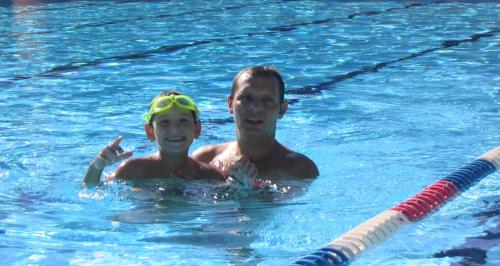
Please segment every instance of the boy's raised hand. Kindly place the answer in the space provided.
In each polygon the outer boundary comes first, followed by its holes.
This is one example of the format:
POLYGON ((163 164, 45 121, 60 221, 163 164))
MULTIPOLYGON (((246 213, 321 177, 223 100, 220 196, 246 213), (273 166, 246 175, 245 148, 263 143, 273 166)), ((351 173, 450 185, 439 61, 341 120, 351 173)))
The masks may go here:
POLYGON ((120 146, 120 142, 123 140, 124 136, 119 136, 110 144, 105 147, 99 154, 95 159, 93 163, 94 163, 96 168, 103 168, 121 160, 126 159, 132 156, 133 151, 124 151, 120 146))

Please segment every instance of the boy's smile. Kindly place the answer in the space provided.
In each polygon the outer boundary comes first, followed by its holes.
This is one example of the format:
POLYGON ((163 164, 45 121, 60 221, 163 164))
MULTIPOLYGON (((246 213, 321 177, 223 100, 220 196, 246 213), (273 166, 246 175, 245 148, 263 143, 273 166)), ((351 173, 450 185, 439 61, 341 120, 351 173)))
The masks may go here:
POLYGON ((194 139, 199 136, 199 124, 195 122, 192 112, 175 107, 167 113, 161 115, 155 116, 153 120, 153 130, 154 134, 153 138, 157 143, 161 152, 174 153, 187 152, 194 139))

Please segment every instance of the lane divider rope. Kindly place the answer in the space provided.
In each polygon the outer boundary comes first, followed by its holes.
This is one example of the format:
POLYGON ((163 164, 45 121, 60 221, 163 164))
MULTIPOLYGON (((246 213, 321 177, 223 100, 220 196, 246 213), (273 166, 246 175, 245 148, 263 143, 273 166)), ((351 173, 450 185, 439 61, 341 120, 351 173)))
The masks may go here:
POLYGON ((500 168, 500 145, 479 157, 467 165, 461 168, 442 179, 430 185, 412 197, 362 223, 334 240, 322 248, 314 252, 295 261, 292 265, 322 266, 327 265, 335 266, 338 265, 348 265, 361 255, 361 253, 386 239, 407 224, 419 221, 437 210, 443 205, 473 185, 486 176, 494 172, 500 168))

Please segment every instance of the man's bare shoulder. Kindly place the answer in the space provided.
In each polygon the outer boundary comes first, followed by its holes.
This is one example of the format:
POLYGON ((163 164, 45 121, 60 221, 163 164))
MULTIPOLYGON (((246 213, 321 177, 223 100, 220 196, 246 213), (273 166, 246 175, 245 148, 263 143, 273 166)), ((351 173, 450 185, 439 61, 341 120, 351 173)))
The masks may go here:
POLYGON ((225 143, 220 144, 208 145, 204 146, 198 149, 193 153, 191 157, 197 160, 208 164, 209 163, 216 157, 230 147, 234 142, 227 142, 225 143))
POLYGON ((289 150, 283 154, 284 162, 283 166, 286 166, 286 172, 290 175, 297 178, 313 178, 319 176, 319 171, 315 163, 309 158, 305 155, 301 153, 289 150))

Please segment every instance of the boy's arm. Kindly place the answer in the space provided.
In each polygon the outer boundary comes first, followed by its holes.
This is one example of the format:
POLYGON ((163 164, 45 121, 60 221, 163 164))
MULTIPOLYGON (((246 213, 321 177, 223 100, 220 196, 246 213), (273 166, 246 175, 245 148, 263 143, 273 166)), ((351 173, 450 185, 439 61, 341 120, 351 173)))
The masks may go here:
MULTIPOLYGON (((226 181, 226 177, 216 168, 209 164, 198 161, 197 163, 199 167, 200 171, 200 176, 198 177, 206 178, 219 181, 226 181)), ((194 178, 194 174, 192 177, 194 178)))
POLYGON ((87 171, 84 176, 83 180, 83 184, 87 186, 94 186, 98 184, 99 184, 101 176, 105 166, 103 162, 102 163, 103 158, 99 156, 98 155, 89 165, 87 171))
POLYGON ((84 185, 89 186, 94 186, 99 184, 100 180, 103 170, 106 166, 110 165, 115 162, 131 157, 133 153, 132 151, 125 151, 120 147, 120 143, 124 136, 118 136, 114 141, 114 142, 104 148, 94 160, 90 163, 82 181, 84 185))

